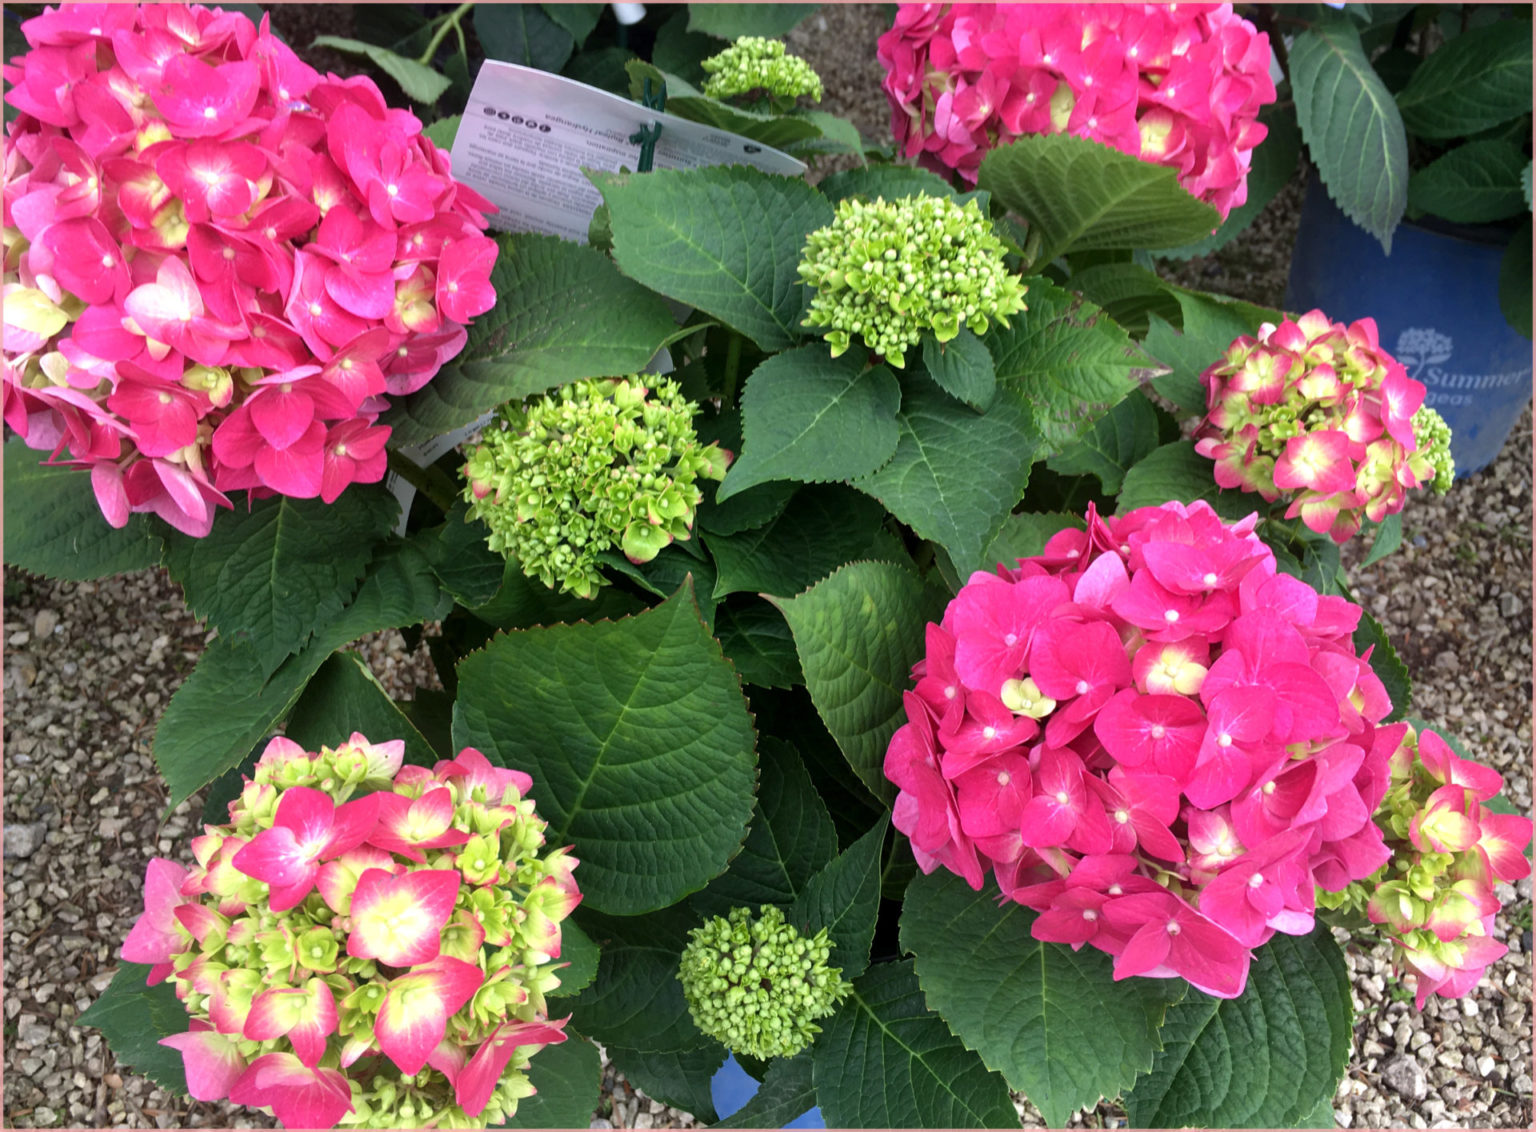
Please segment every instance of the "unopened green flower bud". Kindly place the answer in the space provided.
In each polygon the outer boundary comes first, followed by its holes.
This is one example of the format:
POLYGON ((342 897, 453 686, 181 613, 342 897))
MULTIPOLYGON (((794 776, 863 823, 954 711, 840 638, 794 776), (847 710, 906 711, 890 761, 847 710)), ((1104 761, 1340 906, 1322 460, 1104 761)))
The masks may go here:
POLYGON ((731 47, 701 62, 701 66, 709 76, 703 91, 709 97, 721 100, 760 91, 787 108, 797 97, 806 96, 819 103, 823 93, 822 82, 813 69, 801 58, 787 53, 781 41, 761 37, 745 36, 737 39, 731 47))
POLYGON ((792 1056, 809 1044, 820 1029, 815 1020, 829 1015, 852 988, 827 962, 832 948, 826 928, 809 940, 785 922, 781 909, 764 905, 755 920, 747 907, 734 908, 727 918, 714 917, 692 931, 680 963, 679 976, 695 1025, 734 1051, 760 1058, 792 1056))

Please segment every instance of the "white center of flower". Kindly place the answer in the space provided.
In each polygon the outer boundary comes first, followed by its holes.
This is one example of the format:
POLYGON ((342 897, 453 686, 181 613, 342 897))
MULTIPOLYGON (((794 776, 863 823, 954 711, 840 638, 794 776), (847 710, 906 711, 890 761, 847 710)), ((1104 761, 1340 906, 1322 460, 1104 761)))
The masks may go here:
POLYGON ((952 700, 957 694, 957 688, 953 685, 945 686, 944 693, 946 698, 952 700))
POLYGON ((1010 647, 1017 643, 1018 638, 1017 634, 1009 632, 1004 639, 1006 645, 1010 647))
POLYGON ((1056 793, 1055 798, 1057 802, 1064 805, 1070 801, 1069 793, 1063 790, 1056 793))
POLYGON ((1005 771, 1000 771, 997 775, 996 780, 999 786, 1007 786, 1011 781, 1011 775, 1005 771))
POLYGON ((1078 695, 1086 694, 1089 691, 1090 687, 1089 683, 1085 680, 1079 680, 1075 686, 1075 690, 1078 695))
POLYGON ((447 290, 451 292, 457 292, 459 288, 457 282, 450 282, 448 285, 447 290))
POLYGON ((323 312, 323 306, 317 301, 312 301, 309 307, 309 312, 312 317, 319 317, 323 312))
POLYGON ((1084 82, 1084 86, 1091 86, 1093 83, 1093 79, 1091 75, 1085 77, 1084 82))
POLYGON ((1204 585, 1208 587, 1214 587, 1217 583, 1219 579, 1217 574, 1213 572, 1207 572, 1202 579, 1204 585))
POLYGON ((324 948, 316 944, 311 950, 312 956, 318 958, 324 955, 324 948))
POLYGON ((1097 128, 1097 117, 1091 117, 1088 121, 1088 125, 1092 128, 1097 128))
POLYGON ((992 726, 986 726, 983 730, 983 737, 988 740, 994 739, 997 734, 996 728, 992 726))
POLYGON ((1259 888, 1264 882, 1264 876, 1260 873, 1255 873, 1250 879, 1248 883, 1250 888, 1259 888))
POLYGON ((203 113, 206 120, 212 120, 217 118, 217 111, 215 107, 210 106, 205 108, 203 113))
POLYGON ((165 392, 158 393, 158 400, 160 404, 167 405, 171 403, 173 398, 169 393, 165 392))
POLYGON ((1224 748, 1230 747, 1233 741, 1232 736, 1228 733, 1221 733, 1218 737, 1218 745, 1224 748))
POLYGON ((1150 730, 1151 736, 1155 739, 1160 739, 1164 737, 1166 733, 1166 729, 1164 725, 1160 724, 1154 724, 1150 730))
POLYGON ((104 254, 102 260, 102 267, 109 268, 114 265, 114 258, 109 254, 104 254))
POLYGON ((1263 784, 1262 792, 1267 795, 1271 795, 1275 792, 1276 786, 1275 782, 1272 780, 1263 784))
POLYGON ((394 184, 387 185, 387 192, 390 197, 394 197, 398 195, 399 191, 398 186, 394 184))
POLYGON ((1170 97, 1175 96, 1176 90, 1173 86, 1169 86, 1166 91, 1166 94, 1170 97))
POLYGON ((1049 64, 1053 64, 1053 58, 1051 54, 1047 53, 1048 54, 1044 54, 1042 58, 1044 63, 1049 64))
POLYGON ((228 261, 232 261, 236 256, 235 250, 231 247, 225 247, 222 251, 223 257, 228 261))
POLYGON ((333 450, 334 454, 338 457, 345 457, 347 453, 346 445, 343 443, 338 443, 333 450))
POLYGON ((343 360, 339 366, 344 370, 350 372, 354 367, 354 363, 352 359, 348 358, 343 360))
POLYGON ((1074 559, 1080 556, 1080 551, 1076 549, 1073 549, 1068 551, 1066 556, 1070 559, 1074 559))
POLYGON ((1130 817, 1129 813, 1124 809, 1118 809, 1115 813, 1115 818, 1118 823, 1123 824, 1127 823, 1130 817))
POLYGON ((1099 914, 1093 909, 1083 909, 1082 917, 1085 921, 1092 922, 1097 920, 1099 914))
POLYGON ((291 393, 293 389, 293 383, 283 383, 280 387, 280 392, 285 393, 291 393))
POLYGON ((1130 57, 1134 58, 1138 56, 1139 51, 1138 47, 1133 46, 1129 49, 1127 53, 1130 57))
POLYGON ((1114 896, 1122 895, 1123 890, 1122 888, 1117 882, 1109 886, 1107 890, 1107 894, 1114 896))
POLYGON ((1181 928, 1177 921, 1171 920, 1166 925, 1166 932, 1171 936, 1177 936, 1180 932, 1181 928))
POLYGON ((1177 610, 1173 609, 1168 609, 1164 615, 1166 621, 1170 623, 1178 622, 1179 618, 1179 614, 1177 610))
POLYGON ((274 226, 268 226, 263 231, 263 235, 268 239, 275 239, 278 234, 274 226))

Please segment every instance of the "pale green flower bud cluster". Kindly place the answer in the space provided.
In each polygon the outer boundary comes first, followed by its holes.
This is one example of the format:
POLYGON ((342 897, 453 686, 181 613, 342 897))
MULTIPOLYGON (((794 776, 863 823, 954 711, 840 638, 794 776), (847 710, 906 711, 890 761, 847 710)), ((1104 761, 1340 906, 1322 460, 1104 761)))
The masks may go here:
POLYGON ((832 947, 825 928, 808 940, 786 922, 780 908, 764 905, 755 920, 747 907, 734 908, 727 918, 715 917, 693 930, 680 962, 679 976, 693 1019, 699 1029, 736 1052, 763 1059, 797 1054, 821 1031, 814 1021, 830 1014, 851 989, 839 969, 826 966, 832 947))
POLYGON ((1452 430, 1439 413, 1427 405, 1422 405, 1415 413, 1412 419, 1412 427, 1419 447, 1411 459, 1421 462, 1433 471, 1433 479, 1429 486, 1438 494, 1444 495, 1448 492, 1454 479, 1455 469, 1451 448, 1452 430))
POLYGON ((675 382, 659 378, 649 392, 638 376, 580 381, 520 404, 506 406, 469 459, 465 470, 470 517, 484 521, 491 531, 489 547, 519 561, 524 573, 564 592, 590 598, 605 581, 598 569, 598 555, 617 546, 635 563, 648 562, 675 539, 689 539, 695 510, 702 497, 697 478, 722 479, 731 456, 716 445, 701 446, 691 424, 695 406, 684 398, 675 382))
POLYGON ((847 350, 854 336, 896 367, 905 365, 905 350, 918 346, 926 332, 947 343, 964 327, 983 335, 993 321, 1007 325, 1007 317, 1024 309, 1025 286, 1003 263, 1005 249, 975 199, 962 206, 947 198, 919 195, 892 202, 846 199, 839 203, 834 224, 810 233, 798 272, 816 292, 804 326, 823 327, 834 357, 847 350))
POLYGON ((762 37, 745 36, 737 38, 731 47, 701 62, 701 66, 709 76, 703 91, 709 97, 721 100, 758 91, 764 92, 776 101, 791 102, 802 95, 820 103, 823 93, 822 82, 814 70, 800 57, 788 54, 783 42, 762 37))

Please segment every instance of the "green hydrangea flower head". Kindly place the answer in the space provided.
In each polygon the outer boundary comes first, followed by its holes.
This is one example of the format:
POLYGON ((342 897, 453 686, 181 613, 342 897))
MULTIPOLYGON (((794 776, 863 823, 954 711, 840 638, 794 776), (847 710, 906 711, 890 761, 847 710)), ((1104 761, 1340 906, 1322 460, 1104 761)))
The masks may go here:
POLYGON ((830 1015, 852 987, 827 962, 833 946, 824 928, 809 940, 786 922, 780 908, 764 905, 755 919, 747 906, 733 909, 727 917, 714 917, 690 932, 690 940, 681 957, 679 976, 695 1025, 736 1052, 763 1059, 797 1054, 821 1031, 814 1020, 830 1015))
POLYGON ((1025 284, 1004 265, 1005 247, 974 199, 962 206, 948 198, 918 195, 895 201, 846 199, 839 203, 833 224, 809 234, 798 272, 816 292, 804 325, 824 328, 834 358, 848 349, 854 336, 897 368, 905 365, 905 350, 919 345, 925 333, 933 333, 940 343, 954 339, 962 327, 983 335, 994 321, 1006 325, 1009 316, 1025 309, 1025 284))
POLYGON ((618 546, 633 563, 648 562, 675 539, 689 539, 696 506, 702 499, 698 478, 722 479, 731 456, 716 444, 700 445, 691 422, 696 407, 684 398, 675 382, 662 378, 649 390, 638 375, 578 381, 550 393, 504 407, 467 463, 465 496, 471 518, 483 520, 490 529, 489 547, 517 560, 528 577, 537 577, 548 587, 590 598, 605 581, 596 566, 599 554, 618 546))
POLYGON ((1428 405, 1422 405, 1414 414, 1411 421, 1418 448, 1411 459, 1433 469, 1434 475, 1430 486, 1438 495, 1448 493, 1454 479, 1455 467, 1451 449, 1452 430, 1440 414, 1428 405))
POLYGON ((703 91, 709 97, 722 100, 759 91, 765 92, 776 103, 792 104, 801 95, 820 103, 823 95, 822 82, 814 70, 800 57, 788 54, 783 42, 762 37, 746 36, 736 39, 731 47, 702 61, 701 65, 709 76, 703 91))

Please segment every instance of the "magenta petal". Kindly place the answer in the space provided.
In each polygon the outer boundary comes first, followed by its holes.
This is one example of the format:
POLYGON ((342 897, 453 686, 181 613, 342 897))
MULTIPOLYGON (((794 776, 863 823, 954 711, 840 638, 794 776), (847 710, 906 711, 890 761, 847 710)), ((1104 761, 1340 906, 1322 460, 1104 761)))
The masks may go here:
POLYGON ((319 495, 324 469, 324 426, 316 420, 301 440, 283 450, 264 447, 257 452, 254 463, 257 473, 264 485, 283 494, 298 498, 313 498, 319 495))
POLYGON ((343 268, 331 271, 325 281, 326 291, 342 308, 350 313, 366 319, 382 319, 394 309, 395 289, 392 272, 366 273, 343 268))
POLYGON ((302 438, 314 420, 315 408, 313 400, 303 391, 278 386, 265 388, 252 397, 248 403, 252 423, 268 444, 277 449, 286 449, 302 438))
POLYGON ((188 1091, 195 1099, 202 1101, 219 1101, 229 1096, 232 1086, 246 1070, 246 1065, 235 1044, 222 1034, 210 1029, 195 1029, 160 1039, 159 1044, 176 1049, 182 1053, 188 1091))
POLYGON ((301 847, 292 829, 285 826, 275 826, 261 832, 237 852, 232 862, 235 868, 246 875, 270 885, 285 886, 300 882, 311 859, 301 847))

